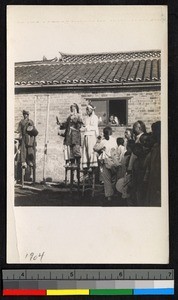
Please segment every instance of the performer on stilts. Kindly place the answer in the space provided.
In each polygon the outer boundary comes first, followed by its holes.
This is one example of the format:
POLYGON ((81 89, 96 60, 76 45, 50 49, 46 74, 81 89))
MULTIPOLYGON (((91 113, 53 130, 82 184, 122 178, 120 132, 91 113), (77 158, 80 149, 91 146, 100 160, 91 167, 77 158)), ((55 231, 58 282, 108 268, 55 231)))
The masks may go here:
POLYGON ((90 170, 92 169, 90 168, 97 167, 98 165, 97 159, 97 155, 96 153, 93 149, 94 145, 96 144, 97 138, 99 134, 98 125, 98 118, 95 113, 95 109, 93 105, 92 104, 88 104, 86 108, 86 111, 87 115, 85 121, 84 141, 83 144, 82 163, 82 165, 83 169, 90 170))
POLYGON ((59 135, 64 136, 64 157, 66 164, 66 166, 70 166, 75 168, 80 166, 81 152, 81 134, 80 129, 83 125, 81 114, 80 114, 78 105, 74 102, 70 107, 71 112, 66 121, 62 123, 59 122, 57 117, 57 124, 60 125, 60 130, 65 129, 64 135, 59 133, 59 135))
MULTIPOLYGON (((19 122, 17 131, 15 132, 19 133, 19 138, 21 146, 20 148, 21 150, 21 164, 22 168, 26 169, 28 165, 30 168, 30 172, 33 167, 35 162, 34 162, 35 142, 35 138, 38 134, 38 132, 36 129, 34 125, 34 122, 30 119, 29 118, 29 111, 23 110, 23 119, 19 122)), ((32 174, 30 176, 32 179, 32 174)))

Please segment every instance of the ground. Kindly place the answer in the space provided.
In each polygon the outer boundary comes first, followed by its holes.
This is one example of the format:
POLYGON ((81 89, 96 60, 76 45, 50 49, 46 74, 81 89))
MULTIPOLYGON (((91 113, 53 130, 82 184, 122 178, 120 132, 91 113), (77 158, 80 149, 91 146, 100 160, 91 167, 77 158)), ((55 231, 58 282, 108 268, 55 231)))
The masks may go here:
POLYGON ((121 199, 117 193, 114 196, 112 201, 106 201, 104 194, 104 189, 103 185, 96 186, 96 191, 94 197, 91 196, 91 189, 86 190, 84 196, 82 196, 82 187, 78 193, 76 185, 71 193, 69 186, 65 187, 64 184, 55 184, 57 185, 49 184, 37 184, 33 185, 29 183, 25 183, 24 188, 19 184, 15 184, 15 206, 105 206, 109 207, 114 206, 127 206, 126 201, 121 199))

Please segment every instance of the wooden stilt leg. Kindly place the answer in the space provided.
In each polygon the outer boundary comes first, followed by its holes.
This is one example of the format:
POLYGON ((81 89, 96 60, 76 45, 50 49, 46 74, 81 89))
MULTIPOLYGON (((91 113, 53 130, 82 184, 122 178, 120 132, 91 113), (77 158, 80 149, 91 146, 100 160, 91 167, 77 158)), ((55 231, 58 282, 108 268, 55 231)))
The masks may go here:
POLYGON ((33 183, 35 186, 36 178, 36 138, 34 138, 34 153, 33 168, 33 183))
POLYGON ((77 171, 77 183, 78 193, 80 189, 80 166, 78 166, 77 171))
POLYGON ((66 166, 65 168, 65 186, 67 186, 67 174, 68 170, 66 166))
POLYGON ((25 172, 25 168, 22 167, 22 189, 24 186, 24 182, 25 172))
POLYGON ((85 174, 83 174, 83 178, 82 187, 82 196, 84 196, 85 190, 85 174))
POLYGON ((92 173, 92 197, 94 197, 95 191, 95 173, 93 168, 92 173))
POLYGON ((33 168, 33 185, 35 185, 36 179, 36 165, 34 164, 32 168, 33 168))
POLYGON ((74 172, 74 171, 71 167, 71 171, 70 182, 70 192, 72 193, 73 186, 74 172))
POLYGON ((79 193, 80 187, 80 158, 76 160, 77 166, 77 187, 79 193))

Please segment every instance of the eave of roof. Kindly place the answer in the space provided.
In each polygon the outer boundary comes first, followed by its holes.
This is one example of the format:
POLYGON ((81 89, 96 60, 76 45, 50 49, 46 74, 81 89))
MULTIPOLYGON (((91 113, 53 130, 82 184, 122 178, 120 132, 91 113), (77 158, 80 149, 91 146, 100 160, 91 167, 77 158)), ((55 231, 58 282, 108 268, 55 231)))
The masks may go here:
MULTIPOLYGON (((69 63, 69 62, 60 61, 36 62, 29 64, 16 64, 15 73, 15 86, 34 86, 39 87, 48 85, 67 86, 71 85, 75 86, 84 85, 110 85, 114 84, 119 85, 125 83, 132 85, 132 83, 137 83, 141 82, 145 84, 149 82, 151 83, 160 82, 161 78, 160 76, 161 70, 160 51, 156 51, 152 52, 149 51, 141 53, 135 53, 136 60, 132 59, 133 55, 133 52, 129 53, 125 53, 124 60, 119 60, 117 59, 121 53, 109 53, 104 55, 103 58, 108 60, 106 61, 101 60, 103 54, 84 55, 83 60, 90 56, 90 62, 81 62, 81 58, 80 55, 74 55, 75 59, 79 59, 69 63), (115 54, 115 61, 112 60, 114 56, 115 54), (100 61, 97 60, 99 56, 100 61)), ((72 55, 67 59, 70 61, 72 55)), ((62 55, 66 57, 68 55, 62 55)))

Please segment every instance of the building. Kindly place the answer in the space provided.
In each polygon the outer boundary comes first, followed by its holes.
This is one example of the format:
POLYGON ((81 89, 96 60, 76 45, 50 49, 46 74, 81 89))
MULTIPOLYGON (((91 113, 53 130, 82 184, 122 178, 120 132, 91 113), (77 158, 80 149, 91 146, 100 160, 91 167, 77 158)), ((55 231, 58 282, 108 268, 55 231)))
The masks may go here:
POLYGON ((44 158, 44 151, 47 145, 46 177, 50 177, 54 181, 60 181, 64 179, 63 143, 63 138, 58 135, 58 127, 56 124, 56 115, 61 122, 65 120, 69 112, 70 105, 74 102, 78 104, 84 117, 86 104, 90 101, 95 105, 97 114, 100 121, 99 125, 101 130, 109 121, 111 115, 116 115, 120 122, 120 126, 113 126, 113 130, 116 137, 123 136, 125 128, 132 126, 136 120, 141 120, 145 122, 149 131, 152 123, 160 119, 161 109, 161 52, 157 50, 153 51, 146 51, 119 53, 109 53, 76 55, 60 54, 59 57, 52 60, 48 60, 44 57, 42 61, 19 62, 15 64, 15 125, 16 127, 22 116, 22 109, 30 110, 30 119, 34 119, 39 133, 37 140, 37 181, 43 180, 44 158))

